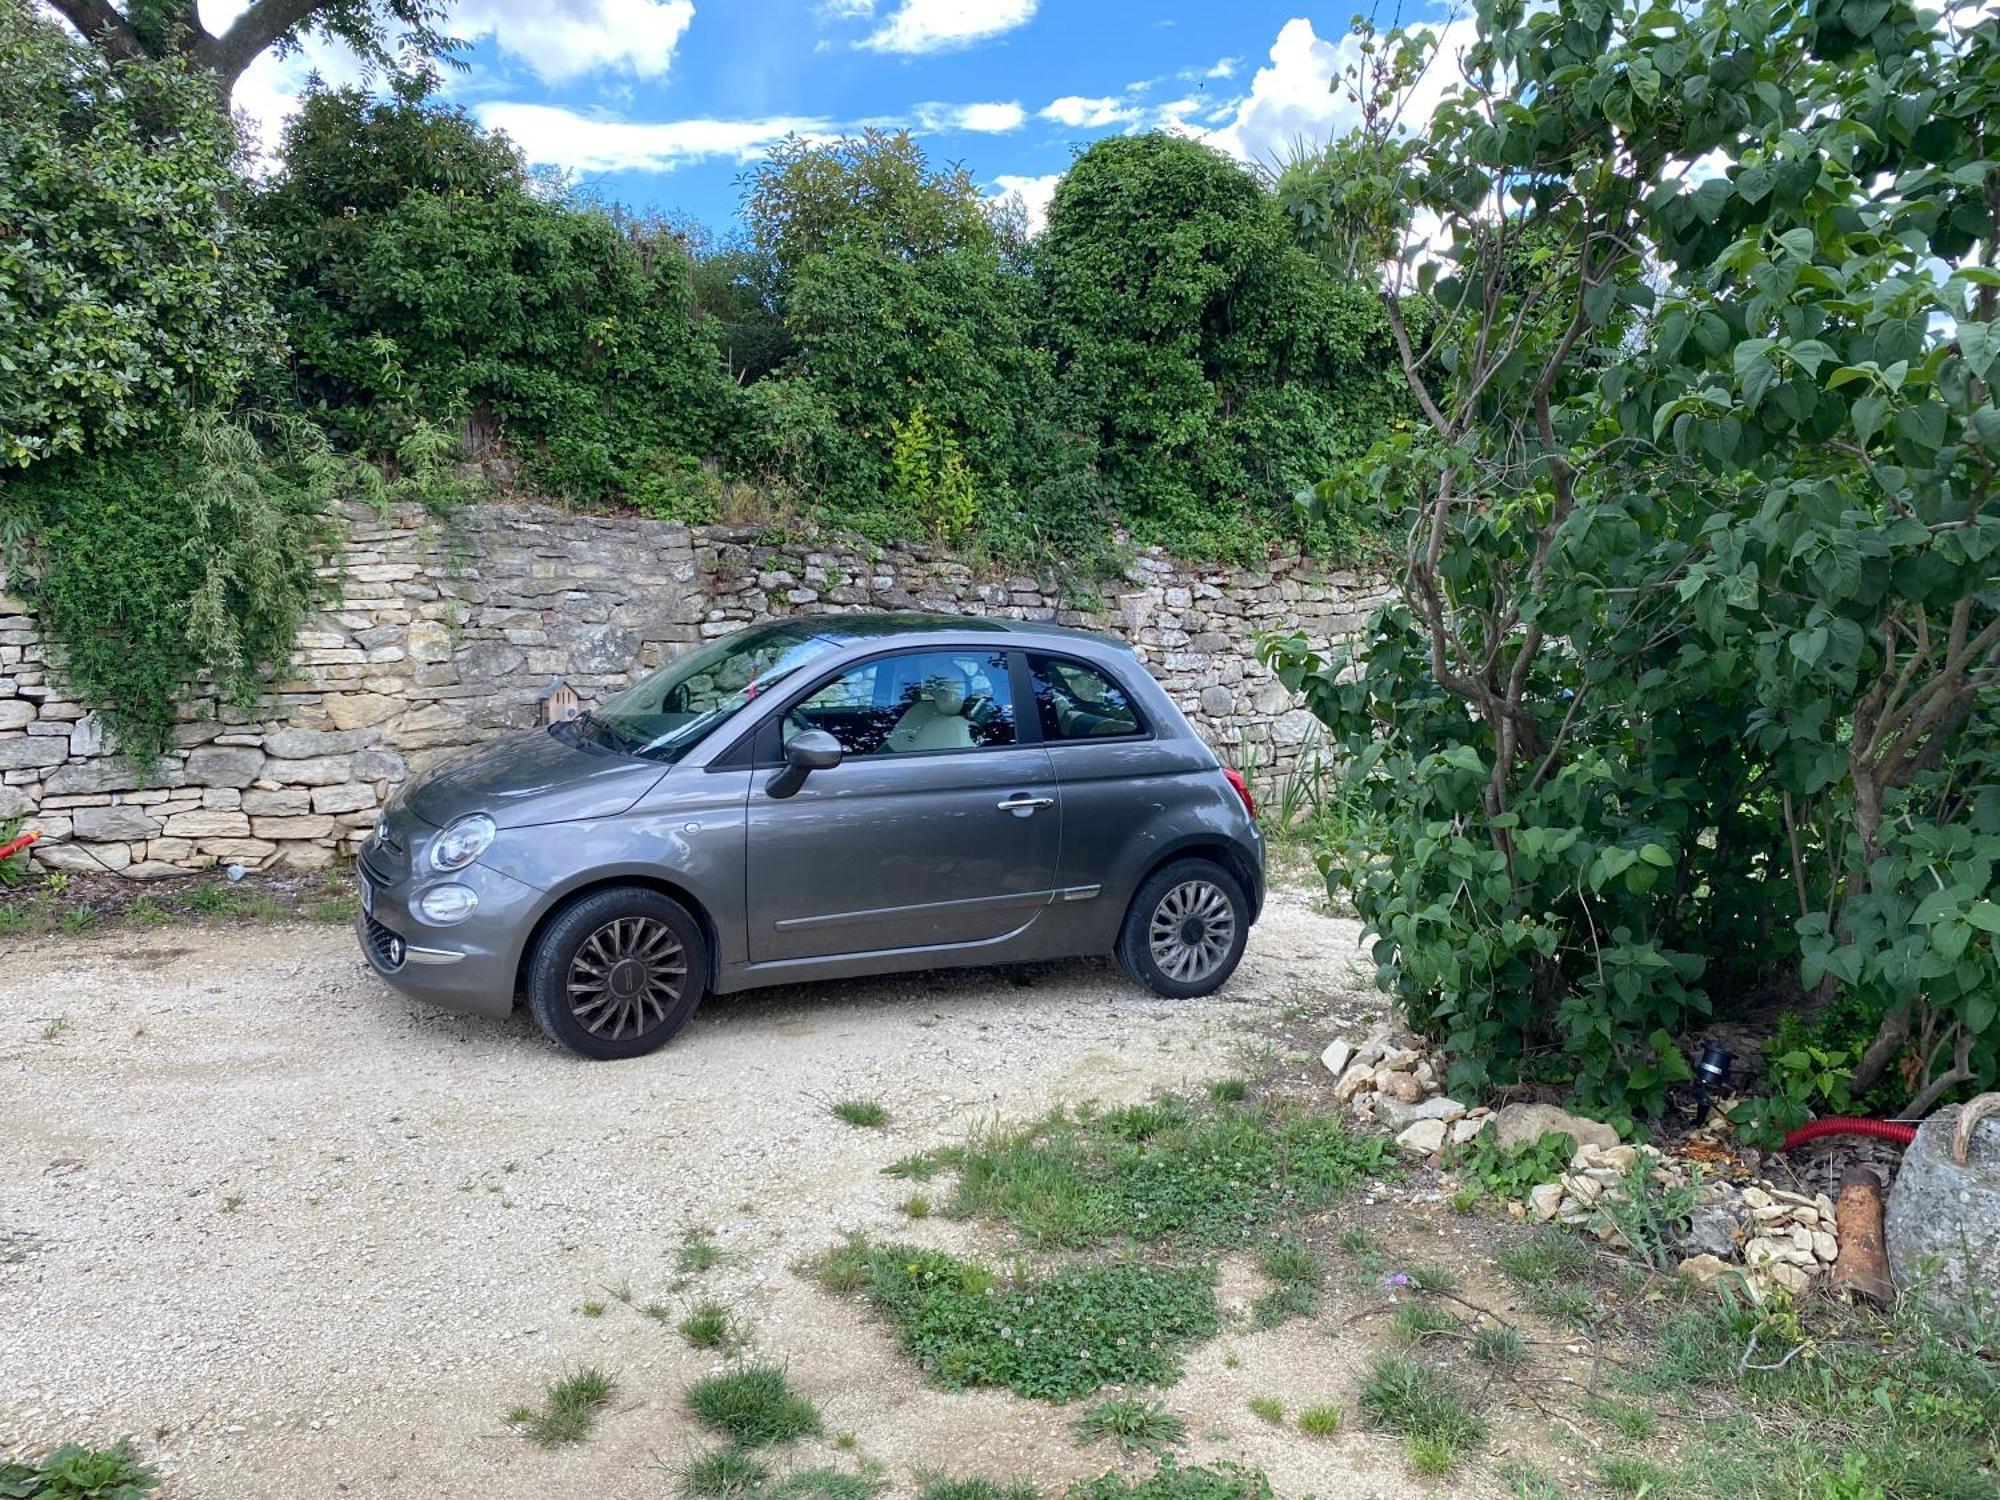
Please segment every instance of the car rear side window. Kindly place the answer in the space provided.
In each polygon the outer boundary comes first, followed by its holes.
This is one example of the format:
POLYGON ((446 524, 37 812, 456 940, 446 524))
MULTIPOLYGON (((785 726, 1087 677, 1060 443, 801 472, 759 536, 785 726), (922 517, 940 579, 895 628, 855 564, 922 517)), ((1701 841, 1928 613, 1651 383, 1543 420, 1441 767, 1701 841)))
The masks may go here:
POLYGON ((858 666, 816 690, 786 713, 783 730, 785 741, 810 728, 832 733, 847 756, 903 754, 1009 746, 1018 740, 1006 652, 969 649, 944 649, 880 657, 858 666))
POLYGON ((1126 691, 1103 673, 1072 659, 1029 654, 1028 662, 1043 740, 1050 742, 1139 735, 1146 732, 1146 725, 1126 691))

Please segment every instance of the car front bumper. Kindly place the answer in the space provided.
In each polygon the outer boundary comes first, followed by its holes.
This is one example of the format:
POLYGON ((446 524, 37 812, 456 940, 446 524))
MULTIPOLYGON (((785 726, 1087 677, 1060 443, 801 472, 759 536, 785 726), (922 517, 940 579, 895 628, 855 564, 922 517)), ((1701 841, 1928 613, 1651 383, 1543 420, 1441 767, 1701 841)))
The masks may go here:
POLYGON ((371 864, 365 848, 356 865, 363 898, 355 920, 356 936, 366 962, 385 981, 409 996, 456 1010, 503 1018, 512 1011, 520 952, 543 894, 534 888, 476 863, 452 874, 424 880, 410 875, 398 880, 371 864), (448 882, 467 886, 478 896, 478 908, 465 920, 443 927, 428 922, 414 908, 425 891, 448 882))

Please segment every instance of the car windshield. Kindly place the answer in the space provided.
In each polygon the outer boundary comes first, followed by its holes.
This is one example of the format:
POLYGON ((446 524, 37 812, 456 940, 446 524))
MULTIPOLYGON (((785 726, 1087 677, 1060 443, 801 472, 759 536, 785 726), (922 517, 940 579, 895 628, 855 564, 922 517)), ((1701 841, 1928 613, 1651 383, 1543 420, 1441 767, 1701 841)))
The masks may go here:
POLYGON ((789 622, 727 636, 658 671, 572 722, 576 737, 624 753, 671 763, 682 758, 715 729, 760 695, 811 661, 835 649, 837 643, 815 633, 809 624, 789 622))

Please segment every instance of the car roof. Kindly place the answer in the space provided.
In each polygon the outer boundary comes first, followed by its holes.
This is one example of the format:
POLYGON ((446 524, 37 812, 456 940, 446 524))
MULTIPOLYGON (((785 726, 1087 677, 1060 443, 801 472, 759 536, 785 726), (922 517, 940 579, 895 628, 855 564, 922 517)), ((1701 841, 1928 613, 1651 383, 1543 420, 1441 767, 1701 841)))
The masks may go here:
POLYGON ((914 611, 838 613, 792 618, 784 623, 810 629, 813 635, 847 645, 903 636, 944 636, 966 634, 1010 635, 1023 638, 1021 644, 1031 644, 1037 639, 1054 646, 1088 644, 1129 653, 1132 647, 1115 636, 1058 625, 1050 622, 914 611))

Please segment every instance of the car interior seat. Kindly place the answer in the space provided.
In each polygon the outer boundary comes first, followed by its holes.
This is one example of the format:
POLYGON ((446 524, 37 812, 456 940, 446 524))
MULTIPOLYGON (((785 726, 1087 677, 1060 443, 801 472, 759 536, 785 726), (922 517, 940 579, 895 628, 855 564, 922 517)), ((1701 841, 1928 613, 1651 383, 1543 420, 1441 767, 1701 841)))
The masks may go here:
POLYGON ((916 699, 898 720, 881 747, 883 753, 903 753, 971 747, 974 742, 972 726, 965 716, 967 697, 963 683, 940 679, 927 684, 916 699))

